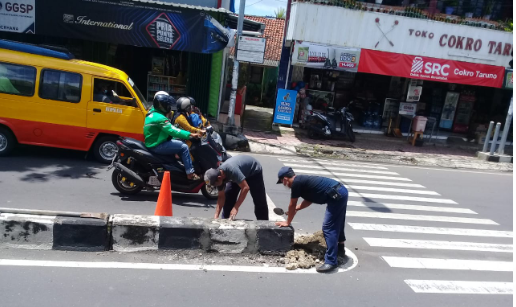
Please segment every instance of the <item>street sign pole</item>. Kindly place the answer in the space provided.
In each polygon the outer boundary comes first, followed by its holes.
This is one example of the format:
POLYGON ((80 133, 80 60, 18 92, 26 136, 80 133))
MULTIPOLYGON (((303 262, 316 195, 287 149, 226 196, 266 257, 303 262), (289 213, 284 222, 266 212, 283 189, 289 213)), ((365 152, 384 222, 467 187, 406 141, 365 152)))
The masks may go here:
POLYGON ((245 0, 240 0, 239 14, 238 16, 237 33, 236 40, 237 44, 235 47, 235 55, 233 58, 234 66, 233 64, 233 69, 232 84, 228 114, 227 125, 234 127, 235 123, 234 115, 235 111, 236 97, 238 86, 239 61, 237 59, 237 54, 238 50, 237 46, 238 46, 239 37, 242 35, 244 18, 245 0))

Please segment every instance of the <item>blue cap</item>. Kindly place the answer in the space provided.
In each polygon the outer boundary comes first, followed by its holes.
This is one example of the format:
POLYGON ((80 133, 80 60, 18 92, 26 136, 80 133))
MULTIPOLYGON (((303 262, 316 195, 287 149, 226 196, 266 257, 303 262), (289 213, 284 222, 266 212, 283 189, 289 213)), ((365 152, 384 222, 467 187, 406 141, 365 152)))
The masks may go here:
POLYGON ((295 174, 292 168, 284 166, 284 167, 281 168, 278 173, 278 180, 277 184, 281 184, 284 177, 290 178, 294 176, 295 176, 295 174))

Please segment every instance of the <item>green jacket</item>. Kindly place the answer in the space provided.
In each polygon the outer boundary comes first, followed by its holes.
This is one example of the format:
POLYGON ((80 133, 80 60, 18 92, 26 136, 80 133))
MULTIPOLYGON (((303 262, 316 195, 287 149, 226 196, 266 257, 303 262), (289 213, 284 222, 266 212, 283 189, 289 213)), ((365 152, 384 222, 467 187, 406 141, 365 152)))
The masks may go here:
POLYGON ((179 129, 172 125, 169 119, 158 111, 153 108, 151 108, 146 116, 144 125, 144 129, 145 147, 152 148, 166 141, 170 137, 182 139, 188 139, 190 136, 190 132, 183 130, 179 129))

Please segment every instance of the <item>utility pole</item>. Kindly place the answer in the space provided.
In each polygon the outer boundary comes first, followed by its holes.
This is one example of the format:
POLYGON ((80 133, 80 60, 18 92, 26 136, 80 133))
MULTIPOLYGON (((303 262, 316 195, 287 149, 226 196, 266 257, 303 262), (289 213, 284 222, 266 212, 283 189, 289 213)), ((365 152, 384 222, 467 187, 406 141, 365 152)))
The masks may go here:
POLYGON ((238 45, 239 37, 242 35, 244 18, 245 0, 240 0, 239 13, 238 17, 237 32, 236 40, 237 44, 235 46, 235 55, 233 60, 234 64, 233 69, 232 84, 228 114, 228 118, 227 123, 228 126, 234 127, 235 123, 235 112, 236 96, 238 87, 239 67, 239 63, 237 59, 238 45))

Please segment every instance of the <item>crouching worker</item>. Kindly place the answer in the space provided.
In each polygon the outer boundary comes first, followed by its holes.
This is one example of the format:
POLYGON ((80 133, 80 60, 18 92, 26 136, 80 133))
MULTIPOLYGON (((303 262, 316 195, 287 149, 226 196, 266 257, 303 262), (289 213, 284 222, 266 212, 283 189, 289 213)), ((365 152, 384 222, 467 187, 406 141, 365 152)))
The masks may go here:
POLYGON ((321 273, 330 272, 338 267, 338 256, 344 257, 345 253, 344 243, 346 239, 344 232, 345 221, 348 197, 348 191, 342 184, 332 179, 318 176, 296 175, 292 169, 288 167, 282 167, 278 173, 278 180, 277 184, 282 184, 291 189, 291 198, 288 210, 288 216, 287 221, 275 223, 281 227, 289 227, 297 212, 298 211, 306 208, 313 203, 322 204, 327 204, 326 211, 322 228, 327 247, 324 264, 315 269, 321 273), (301 204, 297 205, 299 196, 303 198, 301 204))
POLYGON ((262 171, 262 167, 258 161, 251 156, 243 155, 238 155, 227 160, 217 169, 212 168, 205 172, 205 179, 206 183, 217 187, 219 191, 215 215, 214 218, 219 219, 221 208, 223 208, 222 214, 224 218, 234 219, 236 216, 240 207, 250 191, 255 207, 255 215, 258 220, 269 220, 267 199, 262 171))
POLYGON ((175 101, 173 97, 163 94, 159 94, 154 97, 153 106, 146 115, 144 127, 145 146, 153 153, 161 155, 169 155, 173 156, 177 154, 181 157, 186 170, 187 178, 191 180, 197 180, 201 179, 198 175, 194 174, 194 170, 188 147, 185 143, 179 140, 170 139, 175 138, 186 140, 192 137, 199 138, 198 134, 188 132, 174 127, 166 116, 171 112, 171 108, 175 101))

